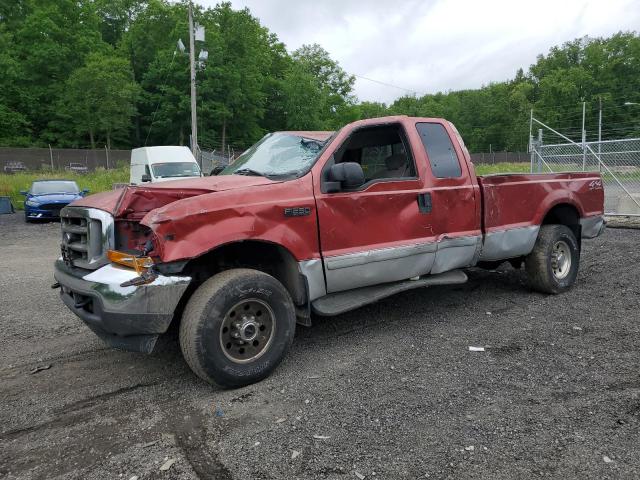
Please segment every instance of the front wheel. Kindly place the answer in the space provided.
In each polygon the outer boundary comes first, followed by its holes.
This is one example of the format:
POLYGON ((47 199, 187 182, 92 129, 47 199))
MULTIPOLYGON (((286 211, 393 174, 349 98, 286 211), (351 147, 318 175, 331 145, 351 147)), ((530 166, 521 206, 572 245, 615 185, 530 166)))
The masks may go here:
POLYGON ((575 282, 578 271, 580 256, 580 250, 575 235, 566 225, 542 225, 533 250, 525 259, 525 266, 531 288, 544 293, 558 294, 568 290, 575 282))
POLYGON ((232 269, 218 274, 207 280, 194 292, 184 311, 179 332, 180 344, 185 360, 196 374, 207 382, 226 387, 240 387, 254 383, 267 377, 281 362, 293 340, 296 321, 294 305, 288 292, 278 280, 263 272, 247 269, 232 269))

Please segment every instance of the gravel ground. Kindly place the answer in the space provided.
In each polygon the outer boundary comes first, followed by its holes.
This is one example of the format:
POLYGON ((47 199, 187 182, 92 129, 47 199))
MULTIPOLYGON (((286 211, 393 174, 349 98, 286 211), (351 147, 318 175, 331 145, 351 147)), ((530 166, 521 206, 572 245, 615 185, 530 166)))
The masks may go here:
POLYGON ((640 274, 640 230, 614 229, 585 244, 577 286, 564 296, 546 296, 529 292, 523 272, 504 267, 495 273, 471 269, 467 285, 415 290, 341 316, 315 319, 313 328, 299 327, 291 352, 273 376, 256 385, 224 392, 198 381, 182 360, 175 338, 165 338, 152 356, 118 351, 107 348, 63 306, 53 289, 52 264, 58 252, 59 223, 25 225, 21 214, 0 216, 0 478, 102 478, 216 479, 327 478, 333 479, 470 478, 640 478, 640 274), (469 352, 468 346, 485 346, 486 352, 469 352), (159 468, 167 459, 176 461, 164 472, 159 468), (51 365, 49 369, 30 374, 35 367, 51 365))

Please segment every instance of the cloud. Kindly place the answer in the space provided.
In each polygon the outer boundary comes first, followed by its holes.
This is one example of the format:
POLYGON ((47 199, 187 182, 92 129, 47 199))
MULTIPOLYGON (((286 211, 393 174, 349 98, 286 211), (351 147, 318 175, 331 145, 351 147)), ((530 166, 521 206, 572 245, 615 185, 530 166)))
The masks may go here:
MULTIPOLYGON (((640 0, 538 0, 534 2, 511 0, 394 0, 347 1, 343 0, 306 1, 302 0, 231 0, 234 8, 248 7, 262 24, 278 35, 291 51, 304 44, 319 43, 350 73, 414 91, 420 94, 480 87, 494 81, 502 81, 513 77, 518 68, 526 69, 535 62, 537 54, 546 53, 551 47, 585 35, 607 36, 620 31, 637 29, 640 24, 640 0)), ((359 100, 391 102, 399 96, 406 94, 404 90, 358 78, 355 87, 359 100)), ((209 0, 198 0, 201 5, 213 6, 216 2, 209 0)))

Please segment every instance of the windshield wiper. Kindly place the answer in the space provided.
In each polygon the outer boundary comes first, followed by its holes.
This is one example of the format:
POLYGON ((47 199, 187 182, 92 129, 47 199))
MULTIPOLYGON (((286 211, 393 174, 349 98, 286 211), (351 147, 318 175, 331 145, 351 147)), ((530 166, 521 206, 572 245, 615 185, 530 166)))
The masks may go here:
POLYGON ((243 168, 233 172, 233 174, 251 176, 260 176, 264 177, 269 176, 266 174, 250 168, 243 168))

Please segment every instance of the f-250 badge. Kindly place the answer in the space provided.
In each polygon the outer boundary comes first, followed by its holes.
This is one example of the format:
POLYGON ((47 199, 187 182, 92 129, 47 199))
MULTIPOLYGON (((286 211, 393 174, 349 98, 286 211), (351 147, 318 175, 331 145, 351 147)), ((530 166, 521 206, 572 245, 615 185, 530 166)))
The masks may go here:
POLYGON ((284 209, 284 216, 287 217, 306 216, 310 215, 310 211, 311 211, 310 207, 290 207, 284 209))

